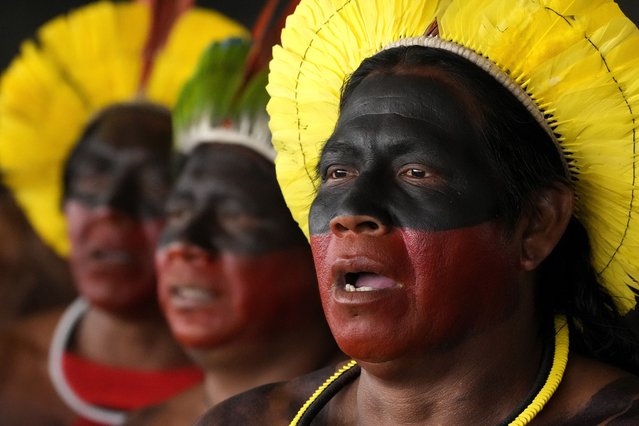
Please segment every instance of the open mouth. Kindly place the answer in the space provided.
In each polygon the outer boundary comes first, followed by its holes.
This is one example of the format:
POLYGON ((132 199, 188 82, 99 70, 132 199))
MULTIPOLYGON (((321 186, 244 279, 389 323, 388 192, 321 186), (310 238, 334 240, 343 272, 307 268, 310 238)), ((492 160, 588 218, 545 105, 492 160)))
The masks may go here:
POLYGON ((209 289, 204 288, 200 286, 188 285, 177 285, 170 288, 171 301, 177 308, 194 308, 199 306, 206 305, 214 301, 217 297, 216 293, 209 289))
POLYGON ((369 272, 349 272, 344 275, 344 290, 348 292, 366 292, 375 291, 393 288, 399 286, 397 282, 387 277, 369 272))

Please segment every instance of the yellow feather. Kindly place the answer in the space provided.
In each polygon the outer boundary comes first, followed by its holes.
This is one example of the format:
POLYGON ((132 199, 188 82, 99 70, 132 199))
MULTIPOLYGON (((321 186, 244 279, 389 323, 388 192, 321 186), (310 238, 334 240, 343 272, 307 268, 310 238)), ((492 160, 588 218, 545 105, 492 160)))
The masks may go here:
POLYGON ((624 313, 635 305, 635 297, 629 287, 637 287, 635 280, 639 275, 639 264, 636 260, 639 234, 639 201, 635 201, 639 187, 637 179, 637 125, 635 111, 639 111, 639 94, 637 82, 639 34, 635 26, 623 16, 614 2, 606 0, 518 0, 515 8, 512 0, 468 1, 455 3, 443 15, 441 29, 442 37, 468 46, 491 59, 518 81, 526 81, 526 87, 539 106, 552 111, 567 156, 573 161, 572 170, 577 175, 576 190, 578 201, 576 213, 588 230, 594 252, 593 263, 624 313), (527 16, 520 16, 523 9, 527 16))
POLYGON ((176 23, 165 46, 157 57, 146 90, 146 94, 149 99, 169 107, 173 105, 183 84, 192 73, 205 48, 214 40, 221 40, 231 36, 247 38, 251 35, 245 28, 236 22, 216 12, 202 9, 191 9, 182 15, 176 23))
MULTIPOLYGON (((67 255, 69 247, 61 207, 62 164, 89 118, 99 110, 113 102, 134 100, 146 95, 138 92, 142 65, 142 54, 150 29, 150 10, 141 3, 115 3, 100 1, 49 21, 38 32, 40 46, 30 41, 24 43, 20 54, 10 65, 0 78, 0 171, 36 230, 48 244, 60 254, 67 255)), ((166 46, 158 59, 146 97, 169 106, 173 106, 177 91, 192 71, 199 55, 210 41, 232 35, 249 36, 246 29, 217 13, 196 9, 185 13, 173 29, 166 46)))
POLYGON ((67 16, 55 19, 50 24, 45 24, 39 32, 39 37, 45 54, 50 55, 52 59, 90 105, 90 109, 97 110, 113 102, 129 99, 137 90, 142 64, 142 52, 150 25, 150 16, 149 9, 140 3, 118 4, 107 2, 99 2, 93 5, 82 8, 67 16))
POLYGON ((6 184, 12 189, 18 202, 24 209, 36 230, 58 253, 66 253, 68 249, 64 222, 60 213, 59 198, 47 194, 58 194, 61 180, 59 165, 66 156, 72 143, 76 139, 89 112, 82 100, 73 88, 60 78, 57 67, 30 43, 25 43, 21 55, 9 66, 0 83, 0 163, 6 184))

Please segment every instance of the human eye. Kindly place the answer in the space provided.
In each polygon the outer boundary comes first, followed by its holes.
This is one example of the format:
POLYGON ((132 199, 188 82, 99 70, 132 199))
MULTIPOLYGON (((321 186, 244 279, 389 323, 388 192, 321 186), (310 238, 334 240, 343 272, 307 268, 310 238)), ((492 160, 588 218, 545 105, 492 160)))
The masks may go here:
POLYGON ((418 168, 410 168, 405 171, 406 176, 411 177, 409 178, 421 179, 426 177, 427 173, 425 170, 418 168))
POLYGON ((249 241, 254 241, 256 237, 264 232, 264 221, 254 215, 247 212, 239 212, 235 214, 230 214, 227 212, 219 212, 216 216, 216 221, 220 229, 229 241, 234 241, 234 244, 243 244, 249 241))
POLYGON ((184 201, 172 201, 167 204, 165 209, 166 219, 169 224, 174 225, 186 222, 191 214, 191 208, 190 204, 184 201))
POLYGON ((86 174, 79 176, 73 180, 70 186, 70 193, 74 196, 98 196, 108 189, 112 184, 113 178, 107 175, 86 173, 86 174))
POLYGON ((324 180, 328 183, 335 183, 346 180, 357 176, 358 174, 354 168, 346 166, 340 165, 332 165, 327 168, 325 174, 324 173, 325 178, 324 180))
POLYGON ((84 197, 98 195, 107 190, 112 184, 113 180, 113 176, 109 169, 109 165, 107 161, 99 157, 86 155, 81 161, 76 160, 70 167, 71 176, 69 190, 70 196, 80 196, 84 197))
POLYGON ((251 214, 245 213, 230 214, 226 213, 218 213, 218 220, 222 223, 224 228, 233 233, 239 233, 259 227, 259 219, 251 214))
POLYGON ((431 168, 422 164, 407 164, 400 168, 398 172, 399 178, 411 184, 418 185, 436 185, 441 183, 442 179, 441 175, 431 168))

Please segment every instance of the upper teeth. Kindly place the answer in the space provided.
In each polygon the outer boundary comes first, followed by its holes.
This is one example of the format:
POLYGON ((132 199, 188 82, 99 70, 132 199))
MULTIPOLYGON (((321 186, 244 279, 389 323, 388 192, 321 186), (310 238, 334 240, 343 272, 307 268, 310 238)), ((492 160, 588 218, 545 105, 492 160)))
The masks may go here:
POLYGON ((348 292, 353 292, 360 291, 358 292, 367 291, 371 291, 376 290, 372 287, 365 286, 359 287, 355 287, 354 285, 350 284, 346 284, 345 286, 345 290, 348 292))
POLYGON ((196 287, 175 287, 173 290, 173 294, 179 297, 188 299, 197 300, 213 300, 213 294, 209 291, 202 288, 196 287))

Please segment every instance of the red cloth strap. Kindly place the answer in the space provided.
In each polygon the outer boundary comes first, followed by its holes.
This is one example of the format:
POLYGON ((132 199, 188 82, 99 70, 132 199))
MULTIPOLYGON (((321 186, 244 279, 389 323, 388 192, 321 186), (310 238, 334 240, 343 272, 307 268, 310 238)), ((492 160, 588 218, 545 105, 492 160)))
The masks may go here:
POLYGON ((199 368, 193 367, 180 368, 168 370, 156 370, 148 371, 111 367, 95 363, 67 352, 63 356, 63 367, 68 383, 80 398, 92 404, 103 407, 127 411, 157 404, 181 392, 203 380, 203 373, 199 368))

